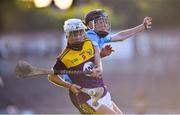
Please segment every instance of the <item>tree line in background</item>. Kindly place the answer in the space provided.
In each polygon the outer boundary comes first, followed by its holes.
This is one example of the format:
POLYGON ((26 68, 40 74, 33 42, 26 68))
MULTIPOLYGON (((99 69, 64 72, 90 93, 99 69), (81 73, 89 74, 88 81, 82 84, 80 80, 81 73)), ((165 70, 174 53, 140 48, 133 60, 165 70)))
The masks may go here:
POLYGON ((84 15, 90 10, 97 8, 101 8, 106 10, 109 14, 113 28, 117 28, 121 27, 122 29, 134 26, 142 22, 143 17, 148 16, 153 17, 153 27, 161 28, 176 27, 180 27, 180 17, 179 13, 180 5, 180 0, 117 0, 95 0, 76 0, 71 8, 67 10, 59 10, 52 4, 48 7, 39 9, 35 8, 31 0, 13 0, 9 1, 5 0, 0 0, 0 32, 19 31, 24 31, 44 29, 50 29, 54 28, 55 29, 59 28, 62 29, 62 25, 65 20, 72 17, 79 18, 83 19, 84 15))

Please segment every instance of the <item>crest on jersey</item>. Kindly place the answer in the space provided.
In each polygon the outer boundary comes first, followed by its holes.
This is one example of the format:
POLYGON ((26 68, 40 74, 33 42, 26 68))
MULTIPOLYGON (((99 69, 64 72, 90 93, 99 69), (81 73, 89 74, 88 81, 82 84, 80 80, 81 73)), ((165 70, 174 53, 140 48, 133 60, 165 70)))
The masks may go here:
POLYGON ((94 63, 92 62, 86 62, 83 67, 83 71, 89 71, 87 72, 92 71, 93 67, 94 67, 94 63))

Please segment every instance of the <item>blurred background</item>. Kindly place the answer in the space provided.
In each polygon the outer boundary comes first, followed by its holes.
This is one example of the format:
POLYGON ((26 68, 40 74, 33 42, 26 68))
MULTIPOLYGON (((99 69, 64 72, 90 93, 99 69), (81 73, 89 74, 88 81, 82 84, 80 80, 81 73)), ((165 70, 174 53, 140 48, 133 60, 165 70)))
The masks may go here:
POLYGON ((114 101, 125 114, 163 114, 180 113, 180 70, 180 17, 179 13, 180 7, 180 0, 92 0, 1 0, 0 3, 0 114, 6 113, 31 114, 38 113, 42 114, 45 113, 52 114, 57 113, 61 114, 78 113, 71 103, 68 96, 68 91, 63 88, 55 86, 47 80, 47 76, 43 76, 36 78, 22 79, 18 79, 15 75, 14 71, 16 63, 20 60, 25 60, 31 63, 32 65, 40 67, 51 68, 56 60, 56 56, 62 51, 66 44, 63 31, 63 25, 64 21, 70 18, 78 18, 83 19, 86 13, 91 10, 98 8, 105 9, 110 16, 112 28, 112 33, 125 29, 131 28, 142 23, 144 16, 151 16, 153 19, 153 28, 147 31, 142 32, 131 38, 122 42, 116 43, 110 43, 115 51, 112 55, 103 59, 104 75, 104 80, 111 94, 114 101))

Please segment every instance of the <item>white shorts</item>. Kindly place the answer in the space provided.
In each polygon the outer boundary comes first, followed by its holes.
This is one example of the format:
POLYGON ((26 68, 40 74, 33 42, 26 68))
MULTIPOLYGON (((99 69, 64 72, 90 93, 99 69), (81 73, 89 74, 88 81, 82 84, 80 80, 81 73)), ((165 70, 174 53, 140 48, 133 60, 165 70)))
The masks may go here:
POLYGON ((98 105, 96 106, 93 105, 93 100, 91 99, 87 101, 88 105, 89 105, 95 110, 96 110, 102 105, 104 105, 113 110, 113 106, 110 93, 107 91, 106 95, 100 99, 98 101, 98 105))

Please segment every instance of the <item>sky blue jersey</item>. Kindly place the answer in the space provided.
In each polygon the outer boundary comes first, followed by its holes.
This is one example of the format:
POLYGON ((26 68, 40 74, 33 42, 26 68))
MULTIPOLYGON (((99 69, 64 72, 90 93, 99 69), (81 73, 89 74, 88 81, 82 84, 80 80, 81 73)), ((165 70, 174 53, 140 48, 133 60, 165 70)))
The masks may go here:
POLYGON ((109 43, 111 41, 111 37, 109 33, 106 37, 102 38, 100 38, 93 30, 89 30, 87 31, 86 32, 86 36, 90 39, 92 40, 90 41, 96 42, 93 44, 96 44, 100 47, 98 48, 102 48, 105 43, 109 43))
MULTIPOLYGON (((86 30, 86 35, 93 43, 93 45, 97 46, 98 45, 100 49, 102 48, 105 43, 109 43, 111 41, 111 37, 110 34, 109 34, 103 38, 101 38, 92 30, 88 30, 87 32, 86 30)), ((63 75, 63 79, 68 82, 72 83, 72 82, 68 75, 63 75)))

